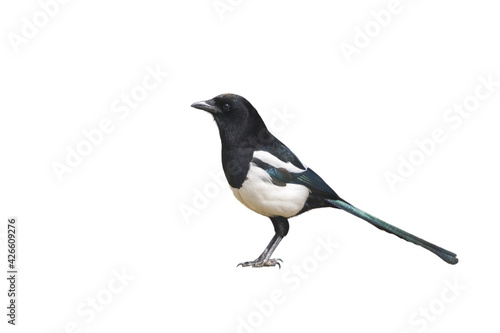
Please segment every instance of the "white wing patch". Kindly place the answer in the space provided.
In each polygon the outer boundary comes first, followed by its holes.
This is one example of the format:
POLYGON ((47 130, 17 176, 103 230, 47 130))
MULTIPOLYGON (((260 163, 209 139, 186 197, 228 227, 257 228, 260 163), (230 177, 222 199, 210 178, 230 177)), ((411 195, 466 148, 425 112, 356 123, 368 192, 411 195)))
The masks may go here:
MULTIPOLYGON (((239 189, 231 188, 236 198, 248 208, 262 215, 269 217, 278 216, 282 216, 287 218, 296 215, 303 207, 308 197, 310 192, 308 188, 302 185, 296 184, 288 184, 285 186, 277 186, 272 183, 271 176, 264 170, 260 168, 253 163, 250 163, 250 167, 247 178, 239 189)), ((282 165, 276 167, 283 167, 291 165, 293 171, 287 168, 291 172, 303 172, 304 170, 297 168, 289 163, 288 164, 281 161, 282 165)), ((255 151, 254 156, 262 161, 274 166, 275 164, 270 163, 270 159, 266 160, 264 153, 257 156, 255 151)))
POLYGON ((292 163, 283 161, 278 158, 270 153, 266 151, 255 151, 253 155, 253 157, 258 159, 276 168, 283 168, 287 170, 292 173, 301 173, 308 169, 307 168, 304 164, 305 169, 302 169, 295 166, 292 163))

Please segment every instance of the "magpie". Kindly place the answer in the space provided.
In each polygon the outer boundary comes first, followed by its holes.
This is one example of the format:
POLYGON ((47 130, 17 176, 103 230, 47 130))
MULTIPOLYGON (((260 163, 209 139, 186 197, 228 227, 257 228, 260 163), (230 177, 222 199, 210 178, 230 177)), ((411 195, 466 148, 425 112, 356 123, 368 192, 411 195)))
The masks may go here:
POLYGON ((281 259, 271 259, 272 255, 283 238, 288 234, 289 228, 288 219, 313 209, 327 207, 342 209, 370 223, 380 229, 427 249, 449 264, 456 264, 458 260, 455 254, 385 222, 357 208, 343 199, 318 175, 310 168, 304 165, 290 149, 269 132, 265 124, 255 108, 244 97, 234 94, 221 94, 209 100, 193 103, 191 107, 206 111, 212 115, 218 127, 222 146, 222 165, 226 178, 235 197, 248 208, 264 216, 269 217, 274 227, 275 234, 266 248, 257 259, 237 264, 246 267, 266 267, 280 265, 281 259))

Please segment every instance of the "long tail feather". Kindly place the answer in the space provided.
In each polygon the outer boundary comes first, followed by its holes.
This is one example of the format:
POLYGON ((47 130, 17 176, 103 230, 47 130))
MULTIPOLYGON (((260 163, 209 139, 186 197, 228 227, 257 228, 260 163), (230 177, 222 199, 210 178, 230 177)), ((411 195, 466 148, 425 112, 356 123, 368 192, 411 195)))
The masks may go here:
POLYGON ((420 246, 432 252, 441 258, 441 259, 450 264, 454 264, 458 263, 458 258, 456 258, 456 254, 424 240, 405 231, 383 221, 361 210, 342 200, 325 199, 331 204, 336 207, 346 211, 370 223, 380 229, 395 235, 405 240, 420 246))

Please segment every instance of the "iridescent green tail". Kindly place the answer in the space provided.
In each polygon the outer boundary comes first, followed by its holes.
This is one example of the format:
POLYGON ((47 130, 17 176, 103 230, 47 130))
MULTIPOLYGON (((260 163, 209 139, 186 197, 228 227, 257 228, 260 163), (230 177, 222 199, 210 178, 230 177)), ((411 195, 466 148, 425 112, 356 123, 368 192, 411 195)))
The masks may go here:
POLYGON ((342 209, 368 222, 380 229, 395 235, 405 240, 420 246, 432 252, 441 258, 441 259, 450 264, 454 264, 458 263, 458 258, 456 258, 456 254, 424 240, 405 231, 383 221, 361 210, 342 200, 325 199, 335 207, 342 209))

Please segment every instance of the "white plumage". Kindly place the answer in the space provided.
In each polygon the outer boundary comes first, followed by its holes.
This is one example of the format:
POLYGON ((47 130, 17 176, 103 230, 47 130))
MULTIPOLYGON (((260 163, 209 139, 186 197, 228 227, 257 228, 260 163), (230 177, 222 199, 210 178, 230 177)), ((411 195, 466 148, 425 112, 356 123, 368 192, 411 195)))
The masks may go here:
POLYGON ((276 168, 284 168, 288 170, 289 172, 294 173, 301 173, 307 170, 307 168, 304 164, 304 169, 299 168, 295 166, 291 163, 289 162, 285 162, 273 155, 269 152, 265 151, 256 151, 253 153, 253 157, 258 159, 276 168))
MULTIPOLYGON (((231 188, 236 198, 248 208, 260 214, 268 217, 281 216, 288 218, 297 214, 303 207, 308 197, 310 192, 308 188, 302 185, 296 184, 286 184, 286 186, 278 186, 273 183, 271 177, 266 171, 259 167, 254 163, 250 163, 250 168, 248 172, 247 177, 239 189, 231 188)), ((277 168, 285 168, 291 172, 299 173, 305 171, 294 166, 290 163, 285 163, 267 152, 256 151, 253 156, 258 159, 277 168)))

